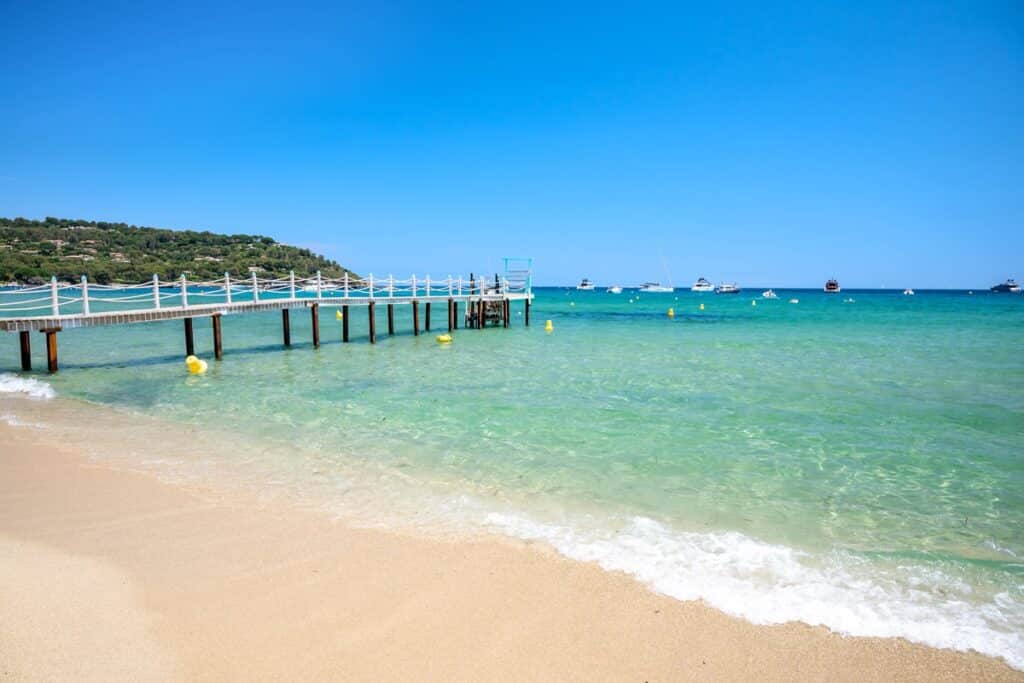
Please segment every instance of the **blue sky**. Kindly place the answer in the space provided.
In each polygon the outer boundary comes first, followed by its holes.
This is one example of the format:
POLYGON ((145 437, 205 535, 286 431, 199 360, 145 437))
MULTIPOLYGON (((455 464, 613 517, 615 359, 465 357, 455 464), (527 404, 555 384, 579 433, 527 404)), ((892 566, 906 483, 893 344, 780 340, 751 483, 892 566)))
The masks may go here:
POLYGON ((846 286, 978 287, 1024 274, 1024 7, 1019 2, 901 3, 674 3, 344 4, 137 4, 15 2, 1 1, 0 215, 76 217, 170 227, 261 233, 322 251, 360 272, 432 275, 497 267, 503 255, 532 255, 540 283, 569 284, 585 275, 601 283, 672 279, 686 285, 698 276, 750 285, 815 286, 834 275, 846 286))

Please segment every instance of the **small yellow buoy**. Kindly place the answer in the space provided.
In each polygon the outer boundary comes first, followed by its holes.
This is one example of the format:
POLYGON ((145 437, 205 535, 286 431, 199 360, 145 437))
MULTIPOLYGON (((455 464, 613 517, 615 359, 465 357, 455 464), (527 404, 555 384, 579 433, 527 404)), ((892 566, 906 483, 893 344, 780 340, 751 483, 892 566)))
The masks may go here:
POLYGON ((751 303, 752 306, 756 306, 757 305, 757 301, 756 300, 752 300, 751 303))
POLYGON ((191 355, 186 358, 186 365, 190 373, 194 375, 200 375, 205 373, 208 369, 208 365, 206 361, 200 359, 193 355, 191 355))
POLYGON ((343 320, 343 315, 341 311, 342 310, 336 310, 336 320, 340 321, 343 320))
POLYGON ((452 335, 448 334, 442 334, 436 336, 436 342, 443 344, 447 344, 452 342, 452 335))
POLYGON ((545 328, 544 328, 546 332, 552 332, 553 330, 553 324, 551 320, 547 320, 545 324, 545 328))
POLYGON ((703 311, 704 309, 705 311, 705 307, 704 303, 701 303, 699 306, 699 310, 703 311))
POLYGON ((667 314, 669 318, 674 318, 675 313, 674 312, 674 308, 670 307, 667 314))

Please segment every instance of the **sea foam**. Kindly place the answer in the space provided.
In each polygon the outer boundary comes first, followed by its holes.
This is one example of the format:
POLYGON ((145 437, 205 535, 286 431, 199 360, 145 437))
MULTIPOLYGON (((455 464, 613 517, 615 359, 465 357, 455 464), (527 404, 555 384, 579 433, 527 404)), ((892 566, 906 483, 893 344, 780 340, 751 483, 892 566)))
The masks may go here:
POLYGON ((1024 670, 1024 603, 1003 591, 980 603, 970 584, 943 569, 917 563, 895 563, 887 570, 866 559, 844 551, 834 551, 818 557, 792 548, 765 543, 736 532, 682 532, 645 517, 633 517, 619 531, 584 530, 579 527, 541 523, 516 514, 490 513, 484 518, 489 527, 518 538, 544 541, 571 559, 594 562, 606 570, 627 572, 656 591, 681 600, 701 600, 725 612, 758 624, 776 624, 794 621, 824 626, 838 633, 855 636, 898 637, 935 647, 968 650, 1004 658, 1012 667, 1024 670))
POLYGON ((45 400, 54 398, 56 393, 51 385, 45 382, 31 378, 25 378, 10 374, 0 374, 0 394, 13 394, 22 395, 34 399, 40 399, 45 400))

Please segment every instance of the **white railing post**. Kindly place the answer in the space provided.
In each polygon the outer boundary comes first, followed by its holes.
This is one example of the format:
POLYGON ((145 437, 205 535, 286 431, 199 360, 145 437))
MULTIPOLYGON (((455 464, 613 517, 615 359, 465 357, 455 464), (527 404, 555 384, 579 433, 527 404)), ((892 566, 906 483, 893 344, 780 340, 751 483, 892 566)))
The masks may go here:
POLYGON ((251 274, 251 283, 253 291, 253 301, 258 303, 259 299, 258 287, 257 276, 254 270, 251 274))
POLYGON ((316 273, 316 297, 319 301, 322 297, 322 282, 321 271, 318 270, 316 273))
POLYGON ((453 279, 450 273, 447 279, 448 289, 448 293, 449 297, 452 297, 453 291, 453 279))
POLYGON ((226 303, 231 305, 232 301, 232 287, 229 272, 225 272, 224 275, 225 283, 226 303))
POLYGON ((388 282, 388 297, 391 298, 393 297, 393 292, 394 282, 393 275, 389 273, 388 282))
POLYGON ((154 306, 157 310, 161 307, 160 294, 160 288, 158 274, 154 273, 153 276, 153 294, 154 306))
POLYGON ((414 273, 411 277, 411 294, 412 298, 416 299, 417 283, 417 279, 414 273))
POLYGON ((294 271, 290 271, 289 279, 290 289, 290 298, 294 300, 296 298, 295 277, 294 271))
POLYGON ((57 281, 56 276, 51 276, 51 311, 53 316, 59 316, 59 303, 57 281))
POLYGON ((343 290, 344 298, 348 299, 349 295, 349 280, 348 271, 345 271, 343 277, 343 290))
POLYGON ((187 284, 186 276, 182 274, 180 279, 181 299, 181 304, 183 308, 188 307, 187 284))
POLYGON ((460 275, 458 279, 458 296, 462 297, 463 291, 463 277, 460 275))
POLYGON ((374 298, 374 280, 373 275, 371 272, 368 277, 368 288, 369 298, 372 299, 374 298))
POLYGON ((83 315, 89 315, 90 313, 87 276, 82 275, 81 280, 81 287, 83 303, 83 315))
POLYGON ((431 295, 431 288, 430 277, 428 273, 425 282, 425 295, 428 300, 431 295))

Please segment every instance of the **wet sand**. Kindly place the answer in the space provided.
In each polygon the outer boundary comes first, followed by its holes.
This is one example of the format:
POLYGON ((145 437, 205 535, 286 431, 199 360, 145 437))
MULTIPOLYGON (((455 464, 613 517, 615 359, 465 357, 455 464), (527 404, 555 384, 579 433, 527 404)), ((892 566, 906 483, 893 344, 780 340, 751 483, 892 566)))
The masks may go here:
POLYGON ((0 425, 0 680, 587 680, 634 681, 699 680, 1024 680, 1024 675, 989 657, 918 646, 901 639, 850 638, 805 625, 755 626, 695 602, 681 602, 655 594, 628 577, 562 558, 543 546, 496 538, 447 541, 382 530, 355 529, 312 511, 221 496, 95 463, 73 447, 46 444, 38 431, 0 425))

